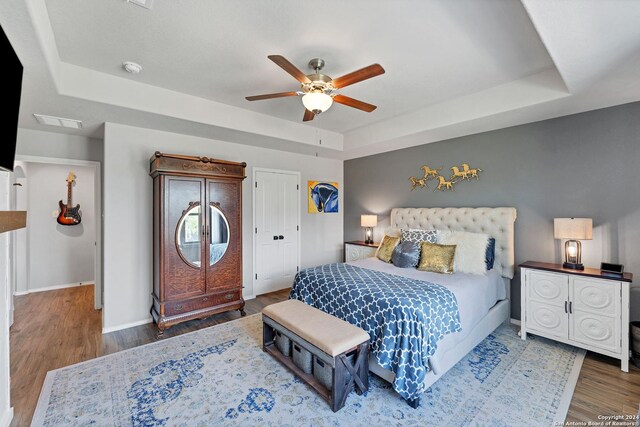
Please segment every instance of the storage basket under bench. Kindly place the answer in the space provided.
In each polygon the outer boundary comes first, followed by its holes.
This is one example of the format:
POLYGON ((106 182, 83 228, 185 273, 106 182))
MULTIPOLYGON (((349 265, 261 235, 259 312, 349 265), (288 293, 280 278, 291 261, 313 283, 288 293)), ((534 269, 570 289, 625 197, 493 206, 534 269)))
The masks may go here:
POLYGON ((368 390, 368 361, 369 335, 362 329, 297 300, 288 300, 265 307, 263 311, 263 350, 270 354, 318 392, 330 405, 334 413, 344 406, 348 394, 354 389, 360 395, 368 390))

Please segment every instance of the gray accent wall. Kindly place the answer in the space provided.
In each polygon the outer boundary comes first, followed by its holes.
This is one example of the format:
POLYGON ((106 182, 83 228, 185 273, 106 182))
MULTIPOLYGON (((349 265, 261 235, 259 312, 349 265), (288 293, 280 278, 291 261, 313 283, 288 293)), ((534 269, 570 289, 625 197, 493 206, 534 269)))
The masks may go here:
MULTIPOLYGON (((640 102, 423 145, 346 161, 344 165, 344 241, 363 240, 363 230, 360 226, 360 214, 378 214, 379 224, 373 235, 378 242, 389 224, 389 211, 395 207, 488 207, 511 206, 517 208, 515 252, 516 265, 527 260, 560 262, 562 257, 561 242, 553 239, 553 217, 591 217, 594 223, 593 240, 583 242, 583 264, 598 268, 601 261, 625 264, 625 269, 640 277, 640 102), (421 177, 421 165, 447 168, 466 162, 474 168, 481 168, 480 179, 456 184, 453 192, 434 192, 435 181, 429 181, 429 188, 411 191, 409 176, 421 177)), ((512 282, 512 317, 520 319, 520 271, 516 268, 516 276, 512 282)), ((631 318, 640 321, 640 288, 635 287, 631 296, 631 318)))

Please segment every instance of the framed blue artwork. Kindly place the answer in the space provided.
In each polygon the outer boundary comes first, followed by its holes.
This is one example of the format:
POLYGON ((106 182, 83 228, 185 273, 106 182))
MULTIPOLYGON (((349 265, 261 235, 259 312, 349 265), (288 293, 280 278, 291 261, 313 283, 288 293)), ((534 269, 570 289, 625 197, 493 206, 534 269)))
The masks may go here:
POLYGON ((339 191, 337 182, 312 181, 308 181, 308 213, 338 213, 338 199, 339 191))

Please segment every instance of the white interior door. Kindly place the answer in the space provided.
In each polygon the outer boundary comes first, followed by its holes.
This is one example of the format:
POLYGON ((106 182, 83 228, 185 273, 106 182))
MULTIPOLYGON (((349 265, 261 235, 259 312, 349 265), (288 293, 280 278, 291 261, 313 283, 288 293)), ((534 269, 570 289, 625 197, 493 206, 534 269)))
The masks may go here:
POLYGON ((282 253, 282 265, 281 278, 283 285, 279 289, 291 286, 298 270, 299 254, 298 232, 299 200, 299 187, 297 175, 287 174, 279 174, 278 184, 280 188, 278 193, 282 196, 279 203, 280 213, 279 227, 280 225, 279 242, 282 253))
POLYGON ((255 253, 254 274, 254 293, 257 295, 289 287, 291 286, 299 265, 299 211, 300 207, 299 190, 299 175, 295 173, 258 170, 255 173, 254 195, 255 253))

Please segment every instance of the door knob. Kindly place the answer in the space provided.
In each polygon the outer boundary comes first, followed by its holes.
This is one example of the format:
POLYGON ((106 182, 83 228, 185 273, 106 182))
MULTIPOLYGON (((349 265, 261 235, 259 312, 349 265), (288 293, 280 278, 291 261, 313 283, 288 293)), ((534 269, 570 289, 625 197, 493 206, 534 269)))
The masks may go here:
POLYGON ((279 235, 278 238, 279 240, 283 240, 284 238, 284 236, 283 235, 279 235))

